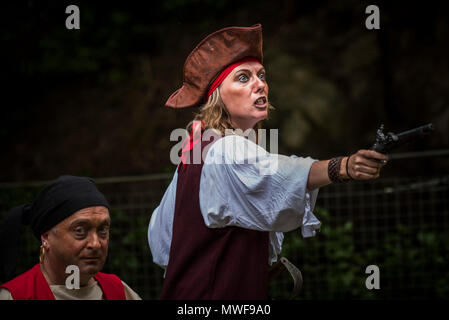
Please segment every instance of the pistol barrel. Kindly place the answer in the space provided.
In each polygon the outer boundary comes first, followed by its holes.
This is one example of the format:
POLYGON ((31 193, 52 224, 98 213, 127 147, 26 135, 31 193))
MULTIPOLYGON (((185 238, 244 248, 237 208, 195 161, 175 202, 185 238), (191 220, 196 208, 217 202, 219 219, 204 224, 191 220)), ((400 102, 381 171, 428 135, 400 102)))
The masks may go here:
POLYGON ((414 129, 413 129, 397 134, 397 138, 398 137, 400 141, 407 141, 413 139, 418 136, 423 136, 430 133, 435 130, 435 126, 431 123, 428 124, 414 129))
POLYGON ((381 153, 385 154, 398 147, 402 145, 412 141, 421 136, 427 135, 428 134, 435 130, 435 126, 431 123, 416 128, 396 134, 390 132, 386 134, 383 134, 383 124, 377 132, 376 141, 372 148, 374 150, 381 153))

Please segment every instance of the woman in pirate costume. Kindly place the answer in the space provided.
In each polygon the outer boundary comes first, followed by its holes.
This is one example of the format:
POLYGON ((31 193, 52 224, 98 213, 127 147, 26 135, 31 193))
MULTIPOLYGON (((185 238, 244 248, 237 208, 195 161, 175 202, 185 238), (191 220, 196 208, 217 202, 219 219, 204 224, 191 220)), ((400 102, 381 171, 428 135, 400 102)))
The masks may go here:
POLYGON ((199 112, 182 149, 181 161, 159 205, 153 212, 149 226, 148 239, 154 262, 166 269, 161 299, 267 299, 269 265, 277 261, 282 245, 283 233, 300 228, 303 237, 313 236, 321 223, 312 213, 319 188, 334 182, 373 179, 378 177, 382 165, 386 163, 386 156, 370 150, 361 150, 348 157, 337 157, 330 160, 318 161, 308 157, 287 156, 270 153, 243 135, 234 132, 261 128, 261 121, 266 119, 271 108, 266 72, 263 66, 262 41, 262 28, 260 24, 249 27, 230 27, 216 31, 201 41, 188 56, 185 63, 182 87, 173 93, 166 102, 166 106, 173 108, 199 107, 199 112), (213 139, 203 137, 211 130, 216 133, 213 139), (195 148, 202 157, 197 161, 190 161, 196 159, 195 148))

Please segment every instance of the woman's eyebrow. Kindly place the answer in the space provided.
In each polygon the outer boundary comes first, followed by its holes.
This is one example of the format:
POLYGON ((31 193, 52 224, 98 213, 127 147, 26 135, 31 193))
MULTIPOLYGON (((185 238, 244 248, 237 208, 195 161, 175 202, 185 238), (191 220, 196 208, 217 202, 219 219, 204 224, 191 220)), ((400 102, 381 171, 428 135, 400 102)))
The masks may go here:
MULTIPOLYGON (((239 69, 238 71, 237 69, 235 73, 237 74, 239 72, 246 72, 251 73, 251 70, 247 69, 239 69)), ((256 72, 259 73, 263 71, 265 72, 265 68, 263 67, 261 68, 256 72)))
POLYGON ((246 72, 251 73, 251 71, 247 69, 239 69, 238 71, 237 69, 235 73, 242 72, 246 72))

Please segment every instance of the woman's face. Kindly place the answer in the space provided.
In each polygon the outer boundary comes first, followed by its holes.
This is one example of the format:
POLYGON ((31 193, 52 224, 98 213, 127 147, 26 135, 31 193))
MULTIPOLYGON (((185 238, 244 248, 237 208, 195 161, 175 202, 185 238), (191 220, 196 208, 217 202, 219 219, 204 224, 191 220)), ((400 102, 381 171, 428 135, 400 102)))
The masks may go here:
POLYGON ((265 76, 265 70, 261 64, 257 62, 247 62, 235 68, 225 79, 221 84, 219 88, 221 97, 230 116, 232 124, 237 128, 244 130, 251 129, 260 121, 267 117, 268 107, 268 85, 265 76))

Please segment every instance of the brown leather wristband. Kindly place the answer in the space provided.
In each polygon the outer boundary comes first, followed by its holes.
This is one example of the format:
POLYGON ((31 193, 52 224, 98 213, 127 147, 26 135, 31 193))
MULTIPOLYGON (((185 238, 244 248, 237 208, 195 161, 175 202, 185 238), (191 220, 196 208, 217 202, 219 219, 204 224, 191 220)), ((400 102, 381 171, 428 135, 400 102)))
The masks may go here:
POLYGON ((330 180, 335 183, 341 183, 349 181, 349 179, 344 179, 340 174, 340 170, 341 164, 343 157, 341 156, 339 157, 335 157, 330 160, 328 164, 328 175, 330 180))

